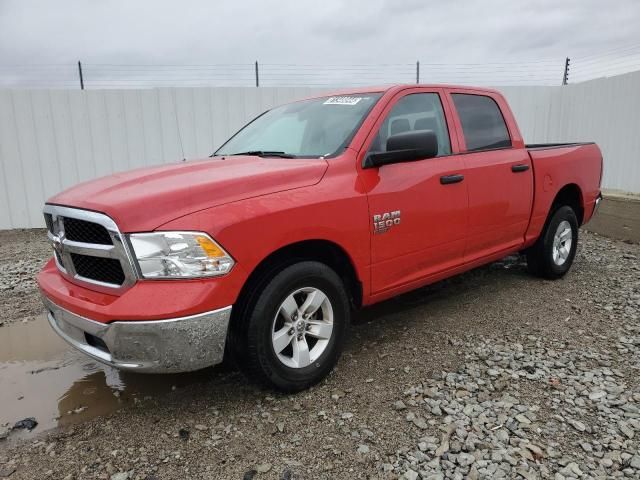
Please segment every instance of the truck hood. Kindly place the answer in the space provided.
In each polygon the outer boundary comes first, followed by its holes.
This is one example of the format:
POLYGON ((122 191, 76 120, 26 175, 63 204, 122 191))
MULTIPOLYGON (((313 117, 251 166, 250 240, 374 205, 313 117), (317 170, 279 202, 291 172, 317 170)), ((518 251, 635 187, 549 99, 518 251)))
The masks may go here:
POLYGON ((113 218, 123 232, 150 231, 174 219, 204 209, 249 198, 312 185, 319 182, 328 166, 325 159, 300 159, 262 158, 253 156, 221 157, 134 170, 105 177, 79 184, 49 199, 49 203, 103 212, 113 218))

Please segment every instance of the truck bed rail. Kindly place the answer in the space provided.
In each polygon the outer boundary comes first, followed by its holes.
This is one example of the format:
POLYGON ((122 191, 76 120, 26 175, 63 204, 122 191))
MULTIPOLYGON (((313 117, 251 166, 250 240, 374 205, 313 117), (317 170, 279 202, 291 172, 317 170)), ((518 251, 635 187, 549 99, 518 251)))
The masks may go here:
POLYGON ((549 149, 567 147, 575 146, 590 145, 596 142, 571 142, 569 143, 549 143, 527 144, 526 143, 525 148, 530 149, 549 149))

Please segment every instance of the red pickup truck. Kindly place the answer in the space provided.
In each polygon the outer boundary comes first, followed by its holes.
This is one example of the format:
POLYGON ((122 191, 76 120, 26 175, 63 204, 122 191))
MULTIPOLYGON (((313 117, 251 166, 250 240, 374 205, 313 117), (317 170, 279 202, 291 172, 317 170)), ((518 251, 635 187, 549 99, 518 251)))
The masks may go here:
POLYGON ((323 378, 338 360, 353 310, 522 251, 532 273, 552 280, 564 276, 574 260, 580 226, 590 220, 600 200, 602 154, 594 143, 525 145, 509 107, 501 94, 493 90, 448 86, 395 86, 348 91, 304 100, 271 109, 250 122, 207 159, 131 171, 84 183, 50 198, 43 210, 54 255, 37 277, 52 328, 69 343, 94 358, 118 368, 146 372, 173 372, 193 370, 217 364, 228 354, 253 379, 279 390, 302 390, 323 378))

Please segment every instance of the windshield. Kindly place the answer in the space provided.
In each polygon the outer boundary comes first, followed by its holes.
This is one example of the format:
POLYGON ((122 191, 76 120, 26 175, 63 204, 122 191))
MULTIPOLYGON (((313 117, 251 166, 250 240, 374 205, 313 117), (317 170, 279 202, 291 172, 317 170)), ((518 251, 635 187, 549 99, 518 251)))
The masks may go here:
POLYGON ((214 155, 250 154, 264 156, 323 157, 335 155, 346 147, 370 110, 380 97, 382 93, 366 93, 318 98, 296 102, 278 107, 266 112, 248 124, 216 151, 214 155))

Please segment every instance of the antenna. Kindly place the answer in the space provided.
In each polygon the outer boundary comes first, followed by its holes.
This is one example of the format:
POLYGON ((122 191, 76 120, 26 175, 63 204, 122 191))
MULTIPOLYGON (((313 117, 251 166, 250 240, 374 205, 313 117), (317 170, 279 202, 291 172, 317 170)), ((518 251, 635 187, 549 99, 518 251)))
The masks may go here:
POLYGON ((171 89, 173 104, 175 119, 177 131, 182 157, 182 162, 186 161, 186 159, 181 132, 179 124, 177 111, 176 92, 176 88, 171 89))

